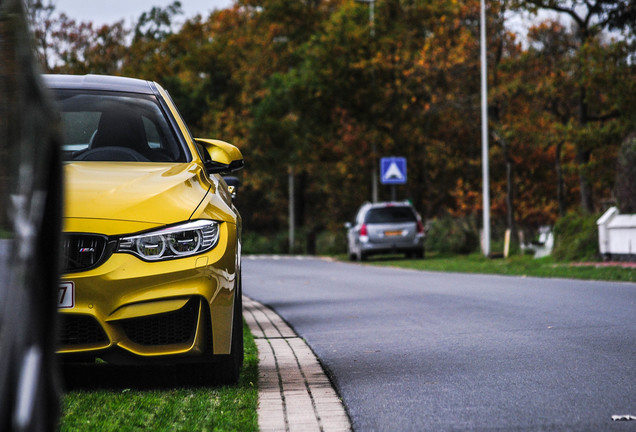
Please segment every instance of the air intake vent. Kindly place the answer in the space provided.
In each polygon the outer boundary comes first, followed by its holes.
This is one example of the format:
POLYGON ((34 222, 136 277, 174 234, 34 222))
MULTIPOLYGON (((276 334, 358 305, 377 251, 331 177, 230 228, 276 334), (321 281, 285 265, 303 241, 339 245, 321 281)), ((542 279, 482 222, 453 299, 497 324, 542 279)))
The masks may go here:
POLYGON ((57 342, 62 346, 70 346, 87 345, 108 343, 108 337, 97 321, 92 317, 87 315, 71 314, 59 314, 60 326, 60 334, 57 342))
POLYGON ((127 337, 132 341, 138 344, 146 346, 153 346, 185 343, 193 339, 195 335, 199 312, 199 305, 200 301, 196 298, 192 298, 186 305, 177 311, 144 317, 122 320, 120 323, 127 337))

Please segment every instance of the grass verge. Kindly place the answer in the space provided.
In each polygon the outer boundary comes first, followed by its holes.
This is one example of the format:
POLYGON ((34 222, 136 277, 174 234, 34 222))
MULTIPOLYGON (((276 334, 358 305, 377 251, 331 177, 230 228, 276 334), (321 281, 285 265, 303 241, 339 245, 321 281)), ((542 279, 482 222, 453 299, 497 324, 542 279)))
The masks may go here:
MULTIPOLYGON (((64 396, 60 424, 60 431, 235 431, 258 431, 257 411, 258 391, 257 387, 258 371, 258 355, 252 334, 244 324, 245 352, 245 360, 238 385, 233 386, 213 387, 181 387, 177 385, 167 388, 144 389, 145 385, 138 385, 139 376, 131 376, 130 380, 135 385, 120 385, 119 388, 92 389, 86 384, 82 389, 69 391, 64 396)), ((152 376, 141 378, 153 380, 152 376)))
MULTIPOLYGON (((421 260, 403 259, 396 256, 385 256, 373 257, 367 262, 370 264, 433 271, 493 274, 581 279, 636 282, 636 268, 625 268, 617 266, 605 266, 601 263, 594 263, 594 265, 581 265, 574 263, 555 262, 552 257, 535 259, 531 256, 514 256, 507 259, 489 259, 480 254, 462 255, 455 255, 451 256, 432 253, 427 255, 426 259, 421 260)), ((339 259, 347 259, 344 255, 339 259)))

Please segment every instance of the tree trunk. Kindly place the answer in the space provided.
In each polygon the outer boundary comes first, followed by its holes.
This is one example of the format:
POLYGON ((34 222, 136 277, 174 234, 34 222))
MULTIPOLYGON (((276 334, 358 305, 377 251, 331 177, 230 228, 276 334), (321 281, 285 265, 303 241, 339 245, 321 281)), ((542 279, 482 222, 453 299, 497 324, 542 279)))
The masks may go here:
POLYGON ((507 228, 510 229, 512 233, 515 233, 515 219, 514 215, 515 211, 514 204, 513 179, 513 165, 510 157, 509 150, 506 140, 501 140, 504 158, 506 173, 506 198, 507 220, 507 228))
POLYGON ((561 157, 563 145, 563 141, 559 141, 556 145, 555 168, 557 179, 557 199, 559 214, 560 218, 564 216, 566 212, 565 193, 565 187, 561 163, 561 157))
POLYGON ((576 159, 579 170, 580 193, 581 199, 581 205, 583 210, 588 213, 593 213, 594 211, 592 185, 585 171, 590 160, 591 151, 582 149, 579 144, 576 155, 576 159))
MULTIPOLYGON (((588 213, 593 213, 594 211, 592 185, 588 177, 586 170, 591 157, 591 150, 585 148, 585 143, 577 141, 576 157, 579 173, 581 204, 583 210, 588 213)), ((589 109, 586 101, 587 95, 586 87, 580 87, 579 108, 579 128, 584 129, 589 121, 589 109)), ((585 43, 584 39, 581 44, 585 43)))

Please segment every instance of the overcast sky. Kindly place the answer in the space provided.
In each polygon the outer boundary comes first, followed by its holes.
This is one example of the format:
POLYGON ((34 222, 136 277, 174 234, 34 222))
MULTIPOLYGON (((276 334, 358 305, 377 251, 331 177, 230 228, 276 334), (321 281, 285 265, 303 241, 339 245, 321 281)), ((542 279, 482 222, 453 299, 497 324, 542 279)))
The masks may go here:
MULTIPOLYGON (((143 12, 149 11, 156 6, 164 8, 173 2, 173 0, 107 0, 103 1, 85 0, 55 0, 56 12, 63 13, 79 22, 90 21, 96 24, 111 24, 122 19, 128 24, 135 22, 143 12)), ((223 9, 229 7, 233 4, 233 0, 181 0, 184 17, 188 18, 200 14, 205 18, 213 9, 223 9)))

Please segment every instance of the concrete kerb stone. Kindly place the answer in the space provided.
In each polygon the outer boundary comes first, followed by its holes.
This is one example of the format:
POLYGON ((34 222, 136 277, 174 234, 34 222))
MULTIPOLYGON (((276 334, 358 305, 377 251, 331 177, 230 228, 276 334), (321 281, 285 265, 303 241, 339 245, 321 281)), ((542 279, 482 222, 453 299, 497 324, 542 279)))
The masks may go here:
POLYGON ((254 337, 259 353, 259 399, 258 414, 259 430, 264 431, 278 431, 300 432, 313 431, 330 432, 351 431, 351 423, 342 403, 336 393, 314 354, 304 341, 272 310, 248 297, 243 296, 244 317, 254 337))

